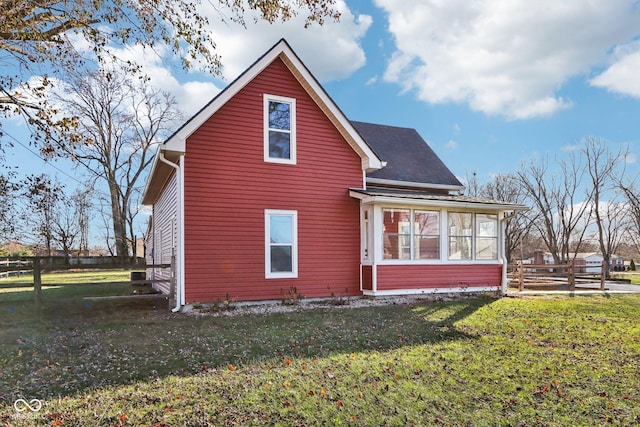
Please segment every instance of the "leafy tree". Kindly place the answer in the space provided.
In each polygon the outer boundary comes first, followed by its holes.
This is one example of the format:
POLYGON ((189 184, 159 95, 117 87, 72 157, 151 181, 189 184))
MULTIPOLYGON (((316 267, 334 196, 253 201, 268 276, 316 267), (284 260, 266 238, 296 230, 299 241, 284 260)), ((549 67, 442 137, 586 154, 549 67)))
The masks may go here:
MULTIPOLYGON (((54 138, 58 130, 67 133, 74 130, 76 123, 73 116, 60 118, 45 96, 46 89, 53 83, 52 76, 64 79, 65 74, 91 58, 76 46, 88 44, 91 53, 99 63, 111 62, 114 58, 108 49, 112 46, 137 44, 153 48, 164 45, 180 58, 184 68, 191 68, 196 61, 202 69, 218 73, 222 63, 215 51, 215 44, 208 31, 210 16, 205 16, 201 11, 214 10, 222 21, 231 20, 243 23, 245 14, 255 10, 259 18, 271 22, 287 20, 301 12, 306 15, 305 26, 315 22, 322 24, 325 18, 339 19, 339 12, 334 8, 335 0, 212 0, 204 4, 199 0, 128 0, 106 1, 84 0, 2 0, 0 4, 0 52, 3 56, 3 72, 0 76, 0 112, 7 116, 20 114, 33 126, 45 152, 54 154, 60 141, 54 138), (5 70, 14 70, 12 75, 5 70)), ((138 64, 128 61, 127 66, 132 71, 138 70, 138 64)))
POLYGON ((17 185, 11 180, 14 175, 13 173, 8 173, 6 174, 0 174, 0 243, 8 241, 15 231, 15 193, 17 189, 17 185))

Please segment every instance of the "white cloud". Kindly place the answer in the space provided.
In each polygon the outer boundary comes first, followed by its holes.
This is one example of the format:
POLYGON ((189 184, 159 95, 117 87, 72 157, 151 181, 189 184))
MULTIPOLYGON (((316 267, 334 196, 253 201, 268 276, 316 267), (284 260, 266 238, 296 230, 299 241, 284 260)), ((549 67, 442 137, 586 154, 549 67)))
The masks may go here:
POLYGON ((460 135, 461 131, 461 127, 456 122, 453 127, 453 131, 455 135, 460 135))
POLYGON ((640 98, 640 78, 638 70, 640 70, 640 42, 633 42, 616 48, 614 54, 614 62, 603 72, 590 81, 591 85, 603 88, 613 92, 640 98))
POLYGON ((466 103, 475 111, 517 119, 549 115, 571 106, 571 102, 557 95, 558 90, 569 78, 589 71, 591 67, 602 63, 610 49, 620 43, 624 43, 640 33, 640 13, 632 0, 617 0, 598 2, 541 0, 536 2, 492 0, 374 0, 388 14, 389 30, 395 38, 396 50, 390 59, 384 76, 387 81, 399 83, 405 91, 415 91, 419 99, 432 103, 466 103))
POLYGON ((369 86, 374 84, 378 81, 378 77, 377 75, 370 78, 365 82, 365 86, 369 86))
POLYGON ((142 66, 142 70, 150 79, 149 84, 156 88, 170 93, 175 97, 180 109, 187 118, 193 115, 221 90, 211 80, 203 81, 188 80, 191 75, 182 73, 181 77, 183 81, 179 81, 173 73, 171 68, 167 67, 163 62, 163 58, 168 52, 168 48, 145 49, 138 45, 113 50, 115 55, 122 61, 131 60, 142 66))
POLYGON ((452 150, 456 150, 458 147, 459 146, 457 142, 453 140, 449 140, 445 145, 446 148, 452 150))
POLYGON ((576 152, 582 149, 581 145, 577 144, 568 144, 561 147, 561 150, 565 152, 576 152))
MULTIPOLYGON (((341 13, 340 22, 336 23, 327 19, 322 27, 314 23, 309 28, 304 28, 304 16, 301 14, 284 23, 278 22, 271 24, 261 20, 255 23, 250 13, 245 16, 247 28, 233 22, 211 25, 212 36, 217 45, 216 53, 220 55, 223 64, 222 75, 229 81, 234 79, 281 38, 285 38, 313 74, 321 81, 335 80, 345 78, 364 65, 366 61, 365 54, 359 43, 372 23, 372 18, 367 15, 354 16, 345 3, 340 0, 335 5, 341 13)), ((200 11, 213 17, 218 11, 200 11)))

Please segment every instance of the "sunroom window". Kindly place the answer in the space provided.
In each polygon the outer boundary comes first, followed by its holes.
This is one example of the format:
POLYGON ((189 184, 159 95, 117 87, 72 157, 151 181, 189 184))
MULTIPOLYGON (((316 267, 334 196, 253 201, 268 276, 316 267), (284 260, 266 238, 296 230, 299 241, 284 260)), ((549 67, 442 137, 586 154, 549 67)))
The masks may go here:
POLYGON ((449 238, 449 259, 456 260, 471 260, 473 252, 472 248, 473 238, 473 214, 471 213, 449 212, 448 216, 449 238))
POLYGON ((413 260, 440 259, 440 242, 439 211, 428 211, 404 209, 383 209, 383 235, 384 259, 397 260, 413 260))
POLYGON ((498 220, 496 214, 489 214, 461 212, 449 212, 448 217, 449 239, 449 260, 496 260, 498 257, 498 220))
POLYGON ((296 158, 295 99, 282 97, 271 95, 264 95, 264 121, 265 125, 264 136, 264 160, 270 162, 296 164, 296 158))
POLYGON ((498 238, 497 215, 493 214, 476 214, 476 259, 497 259, 498 253, 498 238))

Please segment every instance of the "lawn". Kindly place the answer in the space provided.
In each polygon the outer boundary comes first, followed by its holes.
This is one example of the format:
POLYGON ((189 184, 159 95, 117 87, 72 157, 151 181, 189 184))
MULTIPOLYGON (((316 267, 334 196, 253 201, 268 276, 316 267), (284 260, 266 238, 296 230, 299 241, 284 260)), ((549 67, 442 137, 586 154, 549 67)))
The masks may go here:
POLYGON ((631 284, 640 284, 640 272, 613 272, 612 275, 614 278, 618 278, 627 279, 631 280, 631 284))
MULTIPOLYGON (((42 284, 66 284, 95 282, 106 282, 129 281, 131 270, 127 270, 77 271, 43 273, 41 277, 42 284)), ((33 275, 27 275, 15 276, 0 279, 0 286, 6 284, 33 284, 33 275)))
POLYGON ((245 313, 239 309, 230 315, 170 314, 165 307, 150 307, 144 304, 92 306, 71 303, 47 306, 36 317, 28 305, 9 311, 6 304, 0 304, 0 413, 0 425, 115 425, 180 426, 225 425, 455 425, 565 426, 570 425, 640 425, 640 295, 570 297, 482 298, 440 302, 423 301, 374 307, 324 307, 281 313, 245 313), (42 400, 42 410, 17 412, 12 405, 17 398, 42 400))
MULTIPOLYGON (((104 271, 79 271, 43 273, 42 278, 42 299, 56 300, 62 298, 79 298, 85 296, 109 296, 130 294, 132 290, 130 283, 130 270, 108 270, 104 271)), ((17 302, 34 300, 33 275, 24 275, 0 279, 0 302, 17 302), (14 287, 22 284, 25 286, 14 287)))

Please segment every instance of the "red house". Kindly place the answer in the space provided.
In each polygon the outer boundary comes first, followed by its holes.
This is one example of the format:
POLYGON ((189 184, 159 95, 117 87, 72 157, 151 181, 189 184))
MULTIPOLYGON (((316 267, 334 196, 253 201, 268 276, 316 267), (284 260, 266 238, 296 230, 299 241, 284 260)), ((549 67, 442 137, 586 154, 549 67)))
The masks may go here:
MULTIPOLYGON (((415 130, 349 121, 285 41, 281 40, 160 146, 143 197, 143 203, 154 208, 147 246, 152 263, 159 264, 175 259, 175 290, 166 282, 155 287, 175 297, 176 310, 187 304, 231 299, 239 301, 277 300, 294 288, 305 297, 418 294, 422 293, 500 290, 505 284, 505 273, 503 223, 513 211, 523 206, 462 196, 462 185, 415 130)), ((168 274, 167 269, 148 271, 150 278, 160 279, 168 274)))

